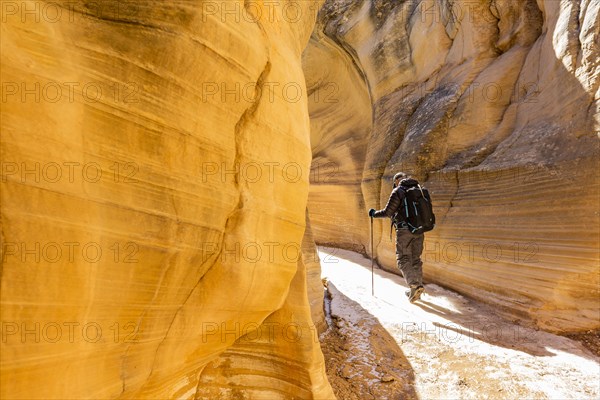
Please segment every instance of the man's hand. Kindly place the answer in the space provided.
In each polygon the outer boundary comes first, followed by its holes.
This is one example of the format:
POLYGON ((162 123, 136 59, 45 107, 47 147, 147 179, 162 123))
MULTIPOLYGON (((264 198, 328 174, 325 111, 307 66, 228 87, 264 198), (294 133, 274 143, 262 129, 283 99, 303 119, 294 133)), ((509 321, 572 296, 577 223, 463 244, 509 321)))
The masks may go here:
POLYGON ((376 211, 375 209, 371 208, 369 211, 369 216, 372 218, 374 215, 376 211))

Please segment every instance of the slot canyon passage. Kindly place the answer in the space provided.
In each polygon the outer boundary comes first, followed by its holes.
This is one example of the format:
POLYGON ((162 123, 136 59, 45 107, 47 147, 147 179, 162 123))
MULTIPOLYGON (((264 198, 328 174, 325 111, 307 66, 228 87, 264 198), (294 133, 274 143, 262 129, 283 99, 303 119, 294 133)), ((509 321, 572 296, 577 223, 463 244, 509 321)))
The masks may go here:
POLYGON ((1 1, 1 289, 0 398, 5 399, 225 399, 598 398, 600 330, 600 127, 600 4, 595 0, 507 0, 133 1, 1 1), (426 235, 423 257, 426 292, 422 301, 411 305, 404 296, 406 286, 397 269, 388 220, 375 220, 371 250, 369 208, 383 209, 391 190, 391 179, 398 170, 412 175, 431 191, 437 227, 426 235), (375 260, 376 297, 371 295, 370 257, 375 260))

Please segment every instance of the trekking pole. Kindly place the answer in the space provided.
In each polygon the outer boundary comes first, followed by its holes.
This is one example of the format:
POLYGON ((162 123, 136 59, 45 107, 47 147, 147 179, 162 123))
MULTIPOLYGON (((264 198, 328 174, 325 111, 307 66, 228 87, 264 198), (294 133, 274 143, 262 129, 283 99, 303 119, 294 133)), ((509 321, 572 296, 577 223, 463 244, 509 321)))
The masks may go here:
POLYGON ((371 215, 370 220, 370 235, 371 255, 371 263, 372 283, 372 296, 374 297, 374 256, 373 235, 373 218, 371 215))

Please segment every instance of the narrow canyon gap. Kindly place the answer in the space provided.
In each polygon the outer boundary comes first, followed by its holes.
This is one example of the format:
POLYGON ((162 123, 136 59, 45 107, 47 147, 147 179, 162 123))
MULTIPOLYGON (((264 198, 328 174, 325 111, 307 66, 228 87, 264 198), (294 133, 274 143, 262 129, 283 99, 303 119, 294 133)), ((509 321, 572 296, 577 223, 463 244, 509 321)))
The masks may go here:
MULTIPOLYGON (((425 279, 494 305, 510 315, 549 331, 570 332, 600 327, 599 190, 600 63, 598 2, 588 1, 411 1, 393 2, 375 1, 326 1, 303 59, 309 93, 313 161, 309 199, 309 211, 316 243, 370 253, 368 208, 383 208, 391 190, 391 177, 398 171, 410 172, 430 189, 439 226, 426 235, 424 258, 425 279)), ((389 238, 389 223, 375 221, 375 258, 386 269, 397 272, 394 243, 389 238)))

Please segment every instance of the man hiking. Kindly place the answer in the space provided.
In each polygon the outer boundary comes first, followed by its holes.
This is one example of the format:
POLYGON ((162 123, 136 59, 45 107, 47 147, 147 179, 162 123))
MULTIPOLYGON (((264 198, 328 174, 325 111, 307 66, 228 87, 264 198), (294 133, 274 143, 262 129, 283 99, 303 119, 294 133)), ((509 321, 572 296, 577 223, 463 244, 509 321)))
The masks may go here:
POLYGON ((421 255, 423 250, 424 232, 432 229, 435 223, 435 217, 431 208, 431 200, 427 189, 420 186, 418 181, 409 177, 404 172, 398 172, 393 179, 393 189, 385 208, 381 210, 369 209, 369 216, 374 218, 390 217, 396 230, 396 255, 398 267, 401 271, 410 290, 405 293, 411 303, 418 301, 424 290, 422 279, 422 266, 421 255))

